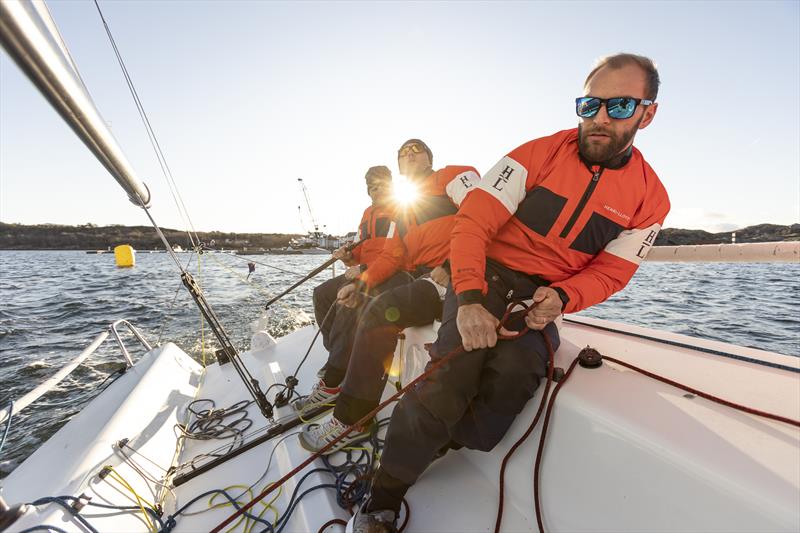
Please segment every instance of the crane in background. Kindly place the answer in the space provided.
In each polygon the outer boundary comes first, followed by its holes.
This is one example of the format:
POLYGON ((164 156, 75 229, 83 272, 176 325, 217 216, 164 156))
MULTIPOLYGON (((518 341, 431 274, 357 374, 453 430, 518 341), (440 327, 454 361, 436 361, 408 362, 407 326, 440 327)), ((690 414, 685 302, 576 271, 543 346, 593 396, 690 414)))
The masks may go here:
POLYGON ((311 222, 314 229, 312 235, 315 239, 319 239, 322 237, 322 233, 319 230, 319 226, 314 216, 307 188, 302 178, 298 178, 298 181, 301 187, 307 207, 311 222))

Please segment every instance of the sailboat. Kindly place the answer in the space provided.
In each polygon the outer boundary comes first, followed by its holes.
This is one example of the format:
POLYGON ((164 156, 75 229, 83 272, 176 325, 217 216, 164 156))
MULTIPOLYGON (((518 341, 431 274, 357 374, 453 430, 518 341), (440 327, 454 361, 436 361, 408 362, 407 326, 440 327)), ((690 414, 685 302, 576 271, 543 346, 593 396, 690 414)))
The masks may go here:
MULTIPOLYGON (((791 356, 586 317, 563 317, 560 343, 547 378, 502 442, 490 453, 462 450, 446 455, 429 469, 409 493, 400 521, 406 531, 446 532, 513 531, 800 531, 800 359, 791 356)), ((369 474, 379 459, 381 431, 361 446, 325 458, 313 457, 299 446, 296 433, 303 420, 285 403, 292 389, 310 388, 327 355, 313 340, 317 332, 311 325, 276 340, 265 331, 256 331, 248 351, 240 353, 228 341, 223 325, 197 284, 175 259, 181 278, 222 346, 215 362, 204 367, 171 342, 152 347, 133 324, 118 320, 101 333, 69 365, 0 413, 0 427, 90 356, 108 337, 115 338, 127 370, 2 481, 0 531, 246 531, 339 531, 368 485, 369 474), (134 362, 118 330, 128 328, 147 353, 134 362), (308 353, 303 365, 297 355, 308 353)), ((44 3, 21 0, 0 1, 0 35, 3 47, 159 231, 147 208, 151 192, 137 177, 93 103, 44 3)), ((399 339, 379 418, 384 427, 394 405, 390 400, 422 376, 428 359, 425 347, 436 336, 436 327, 406 329, 399 339)), ((771 243, 757 246, 655 249, 649 260, 799 261, 798 243, 771 243)))

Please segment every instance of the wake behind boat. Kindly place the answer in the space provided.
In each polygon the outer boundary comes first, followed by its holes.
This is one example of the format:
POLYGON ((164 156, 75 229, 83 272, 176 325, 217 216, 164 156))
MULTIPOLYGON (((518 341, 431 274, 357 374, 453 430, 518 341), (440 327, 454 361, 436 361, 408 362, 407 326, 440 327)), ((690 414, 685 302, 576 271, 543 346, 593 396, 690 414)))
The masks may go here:
MULTIPOLYGON (((488 531, 496 524, 508 531, 535 530, 538 514, 545 530, 646 531, 660 530, 793 531, 800 529, 800 379, 800 363, 794 357, 594 319, 567 317, 561 325, 561 348, 555 353, 547 386, 541 386, 499 446, 489 454, 463 450, 446 454, 426 473, 409 495, 400 521, 408 531, 488 531), (540 409, 544 416, 523 442, 528 427, 540 409), (515 449, 502 481, 499 473, 508 453, 515 449)), ((131 324, 115 322, 58 375, 0 413, 0 423, 10 425, 13 414, 29 405, 88 357, 110 334, 116 339, 127 370, 3 481, 1 527, 11 531, 220 531, 230 528, 247 531, 334 531, 364 495, 381 450, 385 424, 395 403, 388 403, 379 414, 379 430, 363 443, 327 458, 312 458, 298 443, 299 424, 319 413, 296 413, 278 398, 296 377, 298 391, 307 393, 327 355, 309 326, 276 341, 265 330, 254 333, 249 350, 240 354, 229 342, 220 321, 189 273, 181 271, 182 280, 221 343, 217 362, 203 367, 171 342, 153 348, 131 324), (116 330, 126 325, 147 352, 135 364, 116 330)), ((3 45, 137 204, 147 210, 149 191, 136 177, 93 106, 61 41, 46 10, 41 5, 7 0, 0 5, 3 45)), ((437 326, 406 330, 399 340, 384 397, 387 401, 424 375, 428 357, 425 346, 434 339, 437 326)), ((798 245, 773 246, 771 260, 798 261, 798 245)), ((751 260, 756 256, 737 247, 738 260, 751 260)), ((730 261, 730 247, 719 254, 730 261)))

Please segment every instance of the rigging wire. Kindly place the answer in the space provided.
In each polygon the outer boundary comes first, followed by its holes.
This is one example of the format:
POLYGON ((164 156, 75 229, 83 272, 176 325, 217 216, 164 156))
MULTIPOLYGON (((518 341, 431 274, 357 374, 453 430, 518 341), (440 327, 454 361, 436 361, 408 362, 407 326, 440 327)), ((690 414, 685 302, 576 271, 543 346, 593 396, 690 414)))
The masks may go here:
MULTIPOLYGON (((178 294, 180 293, 181 287, 183 287, 183 283, 181 281, 177 287, 171 303, 161 323, 157 340, 155 345, 159 346, 161 343, 162 336, 167 322, 170 320, 170 314, 176 303, 178 294)), ((185 269, 188 270, 195 253, 191 253, 186 265, 185 269)))
POLYGON ((164 155, 140 98, 110 29, 97 0, 94 2, 125 79, 156 155, 163 174, 165 178, 179 213, 184 222, 192 231, 186 230, 193 248, 197 246, 196 239, 199 243, 198 236, 174 179, 173 175, 164 155))
MULTIPOLYGON (((157 479, 146 471, 143 466, 138 463, 123 450, 127 447, 135 453, 139 453, 133 447, 129 446, 129 439, 123 439, 117 443, 113 450, 123 457, 123 462, 127 465, 145 481, 157 506, 163 508, 168 491, 177 502, 177 496, 164 477, 157 479), (151 488, 148 482, 158 488, 157 492, 151 488)), ((140 454, 138 454, 146 459, 152 464, 166 473, 164 469, 144 456, 140 454)))
MULTIPOLYGON (((205 339, 204 337, 204 322, 202 312, 198 308, 199 318, 200 333, 201 347, 200 345, 202 360, 202 365, 205 369, 206 365, 205 339)), ((201 257, 202 253, 198 253, 197 258, 197 281, 198 285, 202 286, 201 271, 201 257)))
POLYGON ((209 254, 213 261, 236 277, 243 282, 251 286, 256 290, 269 299, 273 294, 255 282, 245 278, 213 256, 217 254, 209 254))
POLYGON ((209 246, 203 243, 203 249, 214 251, 225 255, 229 255, 234 258, 239 259, 246 262, 251 262, 286 273, 295 275, 303 278, 304 274, 299 273, 273 265, 252 259, 244 258, 245 253, 241 256, 237 254, 229 254, 209 246))

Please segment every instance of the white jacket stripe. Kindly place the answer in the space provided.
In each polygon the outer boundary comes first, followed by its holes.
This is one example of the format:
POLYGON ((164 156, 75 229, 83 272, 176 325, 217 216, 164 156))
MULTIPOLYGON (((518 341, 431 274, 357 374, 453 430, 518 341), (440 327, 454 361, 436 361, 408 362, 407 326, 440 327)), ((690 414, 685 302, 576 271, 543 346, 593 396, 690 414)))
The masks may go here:
POLYGON ((457 175, 446 185, 446 193, 457 206, 460 206, 462 201, 471 190, 480 183, 480 178, 476 172, 471 170, 468 170, 457 175))
POLYGON ((482 177, 479 187, 499 200, 512 215, 516 212, 518 205, 525 199, 528 171, 524 166, 510 157, 506 155, 482 177))
POLYGON ((647 255, 654 243, 657 235, 661 229, 661 225, 656 223, 646 228, 641 228, 622 231, 618 237, 607 244, 605 248, 605 251, 620 258, 638 265, 647 255))

